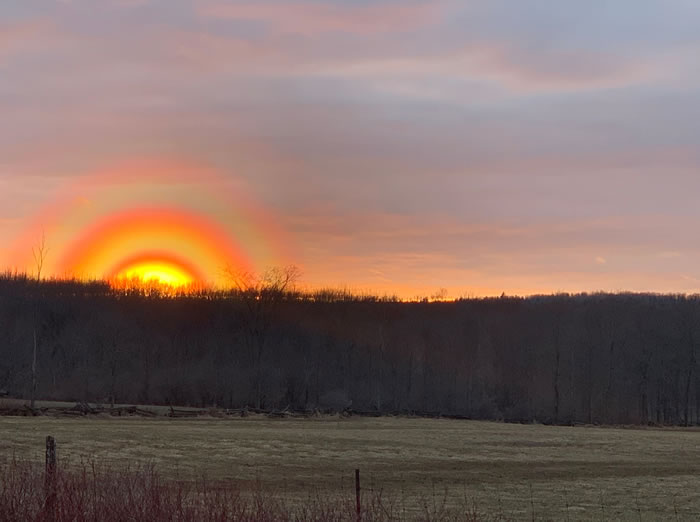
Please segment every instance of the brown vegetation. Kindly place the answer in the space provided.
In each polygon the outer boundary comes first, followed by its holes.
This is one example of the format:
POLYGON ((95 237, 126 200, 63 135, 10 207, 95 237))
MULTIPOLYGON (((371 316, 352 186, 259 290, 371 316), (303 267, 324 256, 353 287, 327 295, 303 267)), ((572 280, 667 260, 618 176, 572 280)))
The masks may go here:
MULTIPOLYGON (((135 469, 105 470, 92 463, 54 472, 49 485, 43 470, 39 466, 24 461, 12 460, 0 464, 0 521, 46 522, 119 522, 131 520, 158 522, 162 521, 181 522, 242 522, 295 521, 336 522, 361 520, 366 522, 401 521, 407 517, 394 503, 385 501, 380 493, 366 495, 360 506, 359 517, 353 498, 336 499, 310 494, 305 498, 292 503, 258 486, 252 491, 241 492, 236 486, 225 481, 212 482, 204 479, 185 481, 163 479, 152 467, 135 469)), ((475 522, 488 519, 479 517, 475 508, 449 510, 436 504, 434 509, 427 505, 425 511, 417 518, 427 521, 452 521, 475 522)))

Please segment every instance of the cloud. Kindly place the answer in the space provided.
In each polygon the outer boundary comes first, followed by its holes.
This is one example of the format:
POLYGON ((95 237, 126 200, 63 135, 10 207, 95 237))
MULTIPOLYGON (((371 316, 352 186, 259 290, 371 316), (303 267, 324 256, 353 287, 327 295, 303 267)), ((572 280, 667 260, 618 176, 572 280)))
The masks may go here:
POLYGON ((522 46, 518 41, 490 36, 447 38, 443 41, 426 37, 425 30, 446 15, 446 3, 436 2, 347 6, 342 4, 293 3, 274 2, 205 5, 199 9, 200 15, 248 22, 257 21, 268 29, 265 39, 242 39, 238 37, 197 33, 173 35, 172 39, 189 51, 183 54, 207 59, 212 64, 236 63, 238 69, 295 76, 315 75, 357 79, 374 88, 411 97, 467 101, 480 84, 494 85, 510 93, 562 92, 617 88, 646 83, 667 77, 672 70, 682 70, 684 62, 670 61, 666 54, 637 56, 622 53, 614 48, 605 50, 542 46, 522 46), (419 37, 399 45, 395 33, 417 29, 419 37), (335 33, 373 37, 369 42, 345 41, 335 33), (292 38, 294 34, 314 38, 310 40, 292 38), (244 55, 248 60, 238 61, 244 55))
POLYGON ((45 48, 48 42, 47 33, 52 28, 52 24, 48 20, 41 18, 30 19, 8 22, 2 22, 0 19, 0 66, 5 59, 28 51, 37 51, 45 48))
POLYGON ((485 43, 461 50, 420 57, 392 57, 351 60, 339 63, 312 64, 307 69, 310 73, 361 78, 382 90, 419 98, 438 99, 462 103, 470 103, 480 83, 494 85, 506 92, 521 94, 570 92, 624 87, 652 81, 661 76, 666 69, 652 61, 636 62, 623 59, 615 60, 607 55, 596 56, 584 53, 557 53, 547 57, 526 55, 521 52, 517 53, 502 46, 485 43))
MULTIPOLYGON (((657 254, 659 232, 679 225, 683 220, 659 220, 650 216, 633 219, 571 221, 557 224, 549 223, 518 224, 505 222, 473 223, 459 222, 450 217, 432 218, 392 214, 335 214, 327 208, 288 219, 286 225, 302 246, 301 259, 310 285, 334 281, 362 290, 395 291, 406 297, 421 293, 431 293, 440 286, 450 288, 451 295, 470 293, 480 295, 497 295, 504 290, 514 293, 546 293, 560 291, 622 290, 649 291, 683 291, 689 282, 676 271, 691 270, 700 258, 700 249, 696 249, 676 267, 669 269, 657 254), (608 264, 607 259, 595 254, 603 243, 617 262, 603 271, 597 267, 608 264)), ((677 244, 678 238, 669 237, 667 245, 677 244)))
MULTIPOLYGON (((458 11, 455 2, 438 0, 428 1, 363 3, 275 2, 195 3, 198 18, 176 3, 170 18, 154 19, 157 4, 149 1, 139 19, 129 19, 128 38, 97 10, 80 10, 81 26, 60 11, 54 14, 55 33, 42 36, 46 54, 53 55, 57 43, 63 57, 78 61, 86 70, 121 71, 121 75, 137 73, 164 76, 188 71, 207 74, 225 73, 239 77, 257 75, 284 77, 294 81, 301 78, 331 77, 354 82, 356 89, 398 95, 407 98, 442 100, 449 103, 467 103, 475 96, 494 96, 494 85, 501 95, 568 92, 626 87, 646 83, 670 76, 670 70, 683 70, 687 61, 668 61, 669 53, 635 55, 619 48, 599 49, 584 46, 553 46, 547 42, 523 43, 523 34, 502 35, 474 30, 475 21, 469 21, 458 31, 445 22, 458 11), (237 22, 231 27, 210 22, 237 22)), ((18 40, 18 34, 36 29, 30 25, 9 30, 6 39, 18 40)), ((496 16, 482 20, 482 25, 499 25, 496 16)), ((133 7, 134 0, 123 0, 114 4, 133 7)), ((4 47, 0 31, 0 51, 4 47)))
POLYGON ((500 95, 573 92, 628 87, 666 80, 683 70, 689 61, 658 49, 651 53, 635 53, 624 47, 597 48, 580 41, 578 45, 557 44, 558 35, 549 36, 553 40, 534 41, 528 32, 537 28, 527 26, 527 20, 511 34, 485 31, 484 27, 499 26, 495 10, 487 17, 464 18, 464 26, 456 30, 444 22, 459 13, 458 2, 426 2, 357 4, 274 1, 261 3, 202 4, 197 13, 206 18, 233 20, 242 23, 258 23, 265 28, 265 38, 249 39, 242 43, 223 35, 179 37, 178 41, 189 41, 190 54, 208 58, 211 64, 226 62, 226 52, 236 61, 242 45, 252 59, 237 63, 237 67, 259 73, 335 77, 355 80, 366 88, 409 98, 465 103, 477 97, 494 97, 494 87, 501 90, 500 95), (364 36, 364 41, 351 37, 364 36), (444 30, 444 37, 435 33, 444 30), (411 31, 410 37, 401 33, 411 31))
POLYGON ((221 19, 260 22, 270 31, 309 36, 333 33, 347 33, 362 35, 408 31, 437 22, 446 3, 440 0, 389 2, 378 2, 373 4, 353 3, 311 2, 307 1, 287 2, 274 0, 263 2, 208 3, 198 6, 199 16, 221 19))
POLYGON ((152 3, 152 0, 112 0, 116 5, 127 8, 138 7, 148 5, 152 3))

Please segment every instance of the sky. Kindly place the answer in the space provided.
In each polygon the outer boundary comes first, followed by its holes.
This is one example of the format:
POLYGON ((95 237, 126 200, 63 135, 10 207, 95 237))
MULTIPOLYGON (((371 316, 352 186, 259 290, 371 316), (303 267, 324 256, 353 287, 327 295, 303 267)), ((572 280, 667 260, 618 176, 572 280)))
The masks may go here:
POLYGON ((229 262, 254 270, 290 263, 300 267, 304 284, 416 297, 445 291, 450 297, 592 291, 700 292, 700 3, 695 0, 488 0, 257 0, 62 0, 2 0, 0 10, 0 260, 8 268, 31 269, 31 247, 46 235, 48 274, 96 276, 155 244, 149 255, 169 251, 211 273, 229 262), (164 241, 159 225, 146 220, 163 218, 174 236, 164 241), (110 219, 122 224, 108 234, 104 226, 110 219))

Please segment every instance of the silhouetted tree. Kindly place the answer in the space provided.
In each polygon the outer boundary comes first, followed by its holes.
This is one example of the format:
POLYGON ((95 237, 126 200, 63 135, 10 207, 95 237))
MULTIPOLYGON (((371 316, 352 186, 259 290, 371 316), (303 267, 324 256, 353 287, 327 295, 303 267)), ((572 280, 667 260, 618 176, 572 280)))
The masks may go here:
POLYGON ((300 270, 295 266, 291 265, 283 268, 270 268, 261 275, 249 272, 241 272, 231 268, 227 272, 231 282, 237 290, 242 305, 241 310, 241 317, 246 339, 254 364, 254 376, 255 408, 261 408, 263 391, 263 371, 262 360, 270 334, 281 305, 289 296, 288 294, 300 277, 300 270))

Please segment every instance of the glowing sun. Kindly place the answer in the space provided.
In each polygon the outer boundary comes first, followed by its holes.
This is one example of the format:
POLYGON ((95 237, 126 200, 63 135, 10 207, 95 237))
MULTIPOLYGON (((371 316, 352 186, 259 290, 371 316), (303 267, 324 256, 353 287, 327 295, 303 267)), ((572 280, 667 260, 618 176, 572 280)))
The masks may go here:
POLYGON ((187 286, 193 282, 188 276, 176 268, 160 263, 154 263, 134 267, 124 272, 121 276, 128 279, 138 279, 146 283, 156 282, 157 283, 175 287, 187 286))
POLYGON ((153 253, 125 259, 113 269, 109 279, 114 283, 137 284, 165 286, 178 289, 203 284, 205 279, 195 266, 182 259, 171 254, 161 253, 153 253))
POLYGON ((175 287, 176 288, 190 285, 194 282, 192 278, 178 267, 162 262, 151 262, 133 266, 119 273, 116 278, 121 279, 140 281, 147 284, 154 283, 175 287))

